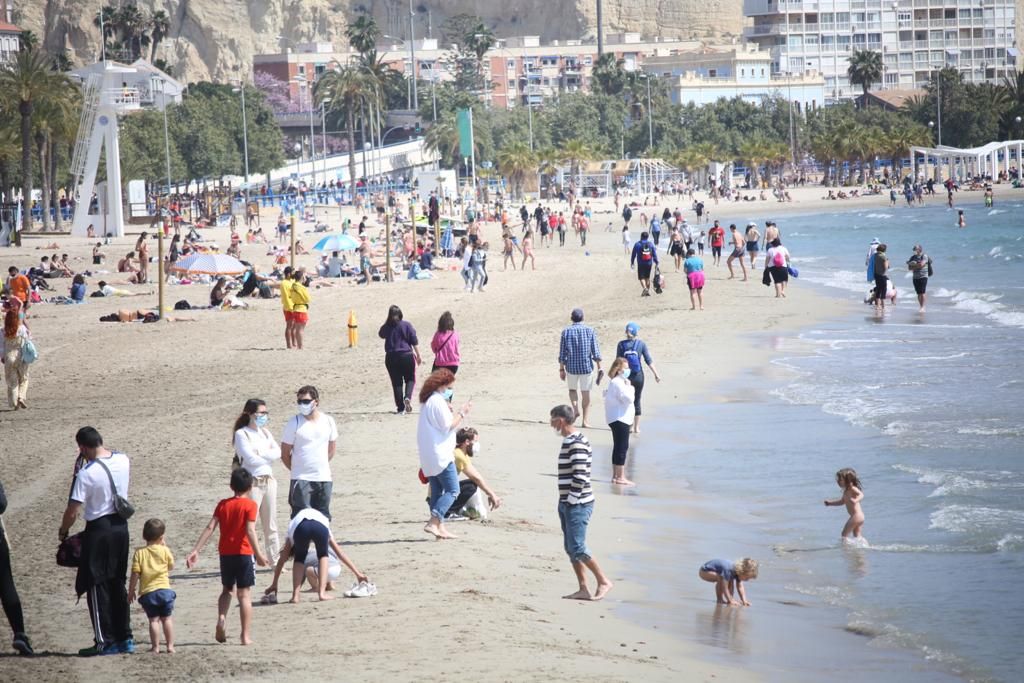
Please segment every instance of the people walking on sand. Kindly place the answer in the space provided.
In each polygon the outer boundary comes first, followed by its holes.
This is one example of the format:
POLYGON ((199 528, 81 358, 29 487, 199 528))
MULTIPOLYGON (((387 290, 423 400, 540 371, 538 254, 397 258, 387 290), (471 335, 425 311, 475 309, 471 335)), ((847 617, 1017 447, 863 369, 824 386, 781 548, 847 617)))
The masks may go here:
POLYGON ((648 232, 641 232, 641 239, 634 244, 631 255, 630 268, 636 267, 638 279, 642 287, 641 297, 650 296, 651 280, 652 269, 659 263, 656 245, 650 242, 648 232))
POLYGON ((919 304, 919 312, 924 313, 925 311, 927 286, 929 277, 933 274, 932 260, 928 255, 924 253, 923 248, 919 243, 913 246, 913 255, 908 259, 907 264, 908 268, 912 273, 912 280, 919 304))
POLYGON ((256 504, 247 494, 252 485, 252 478, 248 471, 242 468, 237 468, 231 473, 230 484, 234 496, 219 501, 210 520, 186 559, 187 568, 192 569, 197 565, 198 557, 215 530, 220 526, 220 539, 218 545, 220 564, 221 592, 218 599, 218 613, 214 639, 221 644, 227 641, 227 615, 233 598, 237 591, 240 619, 240 641, 242 645, 252 645, 251 630, 252 614, 251 591, 255 583, 255 565, 268 566, 267 558, 261 552, 256 535, 255 522, 258 514, 256 504))
POLYGON ((683 244, 683 238, 678 226, 674 226, 669 237, 669 246, 668 251, 669 255, 673 257, 675 266, 675 272, 679 272, 682 265, 682 261, 685 255, 685 248, 683 244))
POLYGON ((515 242, 510 232, 506 232, 503 236, 503 248, 502 252, 503 258, 503 271, 508 269, 507 268, 510 262, 514 271, 516 269, 516 260, 515 251, 521 251, 515 242))
POLYGON ((292 266, 286 266, 283 271, 283 276, 280 283, 279 288, 280 297, 285 321, 285 330, 286 348, 290 349, 295 347, 294 332, 294 309, 291 297, 291 292, 293 281, 291 276, 293 271, 292 266))
POLYGON ((760 233, 755 222, 749 222, 746 229, 744 237, 746 250, 749 258, 751 272, 755 271, 755 261, 759 251, 760 233))
POLYGON ((79 656, 134 653, 135 649, 126 587, 130 542, 127 519, 120 514, 116 502, 118 498, 128 499, 130 463, 125 453, 105 449, 100 433, 94 427, 82 427, 75 436, 83 465, 77 470, 58 533, 58 540, 64 542, 80 513, 86 522, 85 530, 81 535, 81 555, 75 582, 75 591, 78 596, 86 595, 94 636, 94 646, 79 649, 79 656))
POLYGON ((474 245, 470 259, 471 280, 470 293, 478 290, 483 293, 487 277, 486 272, 486 264, 489 246, 488 242, 482 242, 474 245))
POLYGON ((603 375, 601 368, 601 356, 595 332, 592 327, 583 324, 584 314, 582 308, 575 308, 571 313, 571 324, 562 331, 558 358, 560 379, 567 382, 570 400, 576 417, 582 417, 581 426, 587 429, 590 425, 588 421, 590 401, 590 393, 595 382, 594 374, 595 364, 597 371, 596 383, 599 385, 603 375))
POLYGON ((656 382, 660 383, 661 379, 657 371, 646 343, 638 338, 639 326, 634 322, 628 322, 625 328, 626 338, 618 342, 616 349, 616 357, 625 358, 630 371, 629 380, 634 390, 634 415, 631 433, 640 434, 639 426, 642 413, 641 398, 645 383, 644 363, 649 368, 656 382))
POLYGON ((738 230, 735 224, 730 224, 729 228, 732 247, 732 252, 727 259, 727 265, 730 274, 728 279, 734 279, 735 276, 732 264, 734 260, 738 259, 743 272, 743 282, 747 281, 747 270, 744 257, 745 253, 745 242, 743 236, 738 230))
POLYGON ((385 365, 391 382, 397 414, 412 414, 412 399, 415 388, 417 366, 422 363, 418 347, 418 339, 415 328, 408 321, 404 321, 402 310, 395 304, 389 307, 387 319, 379 330, 379 338, 384 339, 385 365))
POLYGON ((775 288, 775 298, 786 298, 786 289, 789 278, 790 255, 787 248, 783 246, 780 239, 777 238, 771 242, 765 258, 765 267, 768 271, 775 288))
POLYGON ((0 361, 3 365, 9 406, 14 410, 27 409, 27 393, 29 385, 29 369, 32 359, 29 351, 31 335, 22 314, 22 301, 13 295, 4 304, 2 349, 0 347, 0 361))
POLYGON ((886 253, 887 249, 887 244, 879 244, 872 258, 873 262, 873 274, 875 283, 874 294, 874 304, 877 311, 884 312, 888 283, 889 260, 886 253))
POLYGON ((451 371, 453 375, 457 373, 460 362, 460 342, 458 332, 455 331, 455 325, 453 317, 450 311, 446 311, 439 317, 437 329, 431 341, 431 349, 435 355, 431 372, 433 372, 441 368, 445 368, 451 371))
POLYGON ((269 415, 266 403, 261 399, 253 398, 247 400, 233 427, 233 446, 237 465, 249 471, 253 478, 253 485, 248 496, 256 502, 268 558, 271 563, 276 562, 280 549, 280 543, 277 524, 277 510, 276 505, 278 486, 273 470, 273 464, 281 459, 281 448, 267 427, 269 415))
POLYGON ((144 523, 143 537, 147 545, 135 550, 132 559, 128 595, 129 604, 134 602, 137 596, 149 622, 150 653, 159 653, 160 634, 162 629, 167 653, 174 653, 173 609, 177 594, 170 587, 169 573, 174 567, 174 556, 165 544, 166 525, 161 519, 153 518, 144 523))
POLYGON ((622 242, 624 250, 624 254, 628 256, 630 255, 633 243, 631 238, 628 225, 624 224, 622 228, 621 233, 622 242))
POLYGON ((523 256, 520 270, 524 270, 528 258, 531 265, 531 270, 535 270, 535 261, 533 247, 533 231, 528 229, 523 238, 522 247, 522 256, 523 256))
POLYGON ((138 255, 139 266, 139 270, 136 276, 136 284, 144 284, 148 282, 148 275, 149 257, 148 246, 146 241, 148 236, 147 232, 142 232, 136 242, 135 249, 138 255))
POLYGON ((281 439, 281 457, 283 464, 291 471, 288 498, 292 518, 304 508, 313 507, 331 519, 330 506, 333 484, 330 462, 335 455, 338 435, 335 419, 320 410, 318 389, 314 386, 306 385, 299 388, 296 394, 297 414, 289 418, 285 425, 281 439))
POLYGON ((425 380, 419 395, 421 408, 417 429, 417 442, 421 471, 428 481, 430 488, 430 518, 423 530, 439 539, 455 538, 444 526, 443 522, 446 514, 459 493, 458 475, 454 461, 454 452, 457 441, 457 430, 468 414, 472 404, 467 403, 454 414, 450 402, 456 377, 451 371, 442 368, 432 373, 425 380))
POLYGON ((750 558, 744 558, 734 563, 719 559, 710 560, 702 565, 699 570, 699 576, 702 580, 715 583, 716 603, 735 606, 751 606, 747 598, 743 582, 756 579, 758 575, 758 563, 750 558), (734 597, 734 593, 740 597, 738 602, 734 597))
POLYGON ((843 492, 840 498, 833 500, 824 500, 825 506, 845 506, 849 515, 849 518, 842 529, 841 538, 844 543, 848 542, 867 543, 862 534, 865 518, 860 504, 864 496, 863 487, 855 470, 851 468, 842 468, 836 474, 836 482, 843 492))
POLYGON ((708 231, 708 238, 710 242, 713 261, 715 266, 720 266, 722 250, 724 243, 725 232, 716 218, 712 227, 708 231))
POLYGON ((699 310, 704 311, 702 290, 705 284, 704 264, 703 259, 695 254, 692 248, 687 251, 686 258, 684 262, 684 269, 691 300, 691 310, 696 310, 699 305, 699 310))
POLYGON ((777 224, 773 221, 765 221, 764 248, 766 252, 772 241, 781 238, 781 234, 777 224))
POLYGON ((578 590, 562 597, 567 599, 594 601, 603 599, 614 586, 591 554, 586 543, 586 534, 594 505, 594 496, 591 483, 592 449, 588 439, 574 425, 576 417, 574 408, 567 405, 559 405, 551 409, 549 424, 562 439, 558 457, 558 484, 559 496, 558 511, 563 537, 563 546, 568 556, 578 584, 578 590), (595 593, 590 593, 586 573, 589 569, 596 581, 595 593))
POLYGON ((308 288, 309 282, 304 267, 300 267, 292 273, 292 283, 290 293, 291 304, 293 309, 293 348, 301 350, 303 346, 303 334, 309 320, 309 308, 311 300, 308 288))
POLYGON ((612 363, 608 371, 609 383, 604 395, 605 417, 613 436, 612 458, 613 470, 612 483, 625 486, 635 486, 634 482, 628 479, 625 474, 625 465, 634 418, 634 404, 635 398, 634 387, 629 381, 631 373, 628 361, 624 358, 618 357, 612 363))
POLYGON ((21 602, 14 581, 11 563, 11 549, 2 517, 8 507, 8 500, 2 484, 0 482, 0 602, 13 633, 12 648, 21 655, 29 656, 34 654, 25 626, 21 602))

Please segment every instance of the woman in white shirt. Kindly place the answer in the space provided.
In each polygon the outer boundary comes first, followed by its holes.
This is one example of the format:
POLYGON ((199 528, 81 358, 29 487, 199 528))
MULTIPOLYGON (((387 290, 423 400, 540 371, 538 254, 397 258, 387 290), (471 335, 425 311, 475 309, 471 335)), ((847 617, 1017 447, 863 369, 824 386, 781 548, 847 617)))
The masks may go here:
POLYGON ((426 378, 419 394, 421 406, 417 431, 417 439, 421 472, 426 477, 430 487, 429 503, 431 516, 423 530, 439 539, 455 538, 443 525, 444 516, 458 495, 460 490, 454 456, 457 429, 464 420, 471 406, 468 402, 454 415, 450 403, 455 376, 450 370, 442 368, 434 372, 426 378))
POLYGON ((606 419, 612 432, 613 440, 612 458, 613 466, 613 474, 612 483, 624 486, 632 486, 636 484, 625 476, 625 465, 629 442, 629 437, 635 415, 634 400, 634 387, 629 381, 630 370, 626 359, 619 357, 614 360, 609 371, 610 382, 604 394, 606 419))
POLYGON ((233 442, 236 455, 235 463, 249 472, 253 479, 253 485, 248 495, 258 506, 265 547, 271 564, 275 563, 279 554, 280 546, 276 515, 277 482, 273 474, 272 464, 281 458, 281 448, 266 426, 269 418, 265 401, 258 399, 249 399, 235 422, 233 442))
POLYGON ((789 275, 790 255, 786 247, 783 246, 779 238, 776 238, 770 242, 770 246, 766 255, 765 266, 768 270, 775 287, 775 292, 776 298, 785 298, 789 275))

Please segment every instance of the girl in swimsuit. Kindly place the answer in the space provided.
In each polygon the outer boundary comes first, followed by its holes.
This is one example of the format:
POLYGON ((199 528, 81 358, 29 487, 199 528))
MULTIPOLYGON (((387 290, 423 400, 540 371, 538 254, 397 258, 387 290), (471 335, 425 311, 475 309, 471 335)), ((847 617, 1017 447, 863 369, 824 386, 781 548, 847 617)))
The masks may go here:
POLYGON ((683 260, 684 252, 681 233, 677 227, 673 227, 670 237, 669 253, 674 257, 675 267, 675 271, 679 272, 683 260))
POLYGON ((518 248, 515 244, 513 240, 510 232, 506 231, 503 236, 503 271, 507 269, 508 263, 511 262, 514 271, 515 269, 516 271, 514 251, 518 248))
POLYGON ((529 230, 524 237, 522 245, 523 261, 522 259, 521 269, 525 271, 525 265, 528 258, 531 263, 531 269, 535 271, 535 263, 532 244, 533 240, 533 231, 529 230))
POLYGON ((862 543, 866 543, 861 534, 865 518, 860 505, 863 496, 862 485, 855 470, 851 468, 843 468, 836 473, 836 482, 844 492, 838 500, 824 500, 825 506, 836 506, 845 505, 850 516, 842 530, 841 537, 844 542, 851 541, 862 543))

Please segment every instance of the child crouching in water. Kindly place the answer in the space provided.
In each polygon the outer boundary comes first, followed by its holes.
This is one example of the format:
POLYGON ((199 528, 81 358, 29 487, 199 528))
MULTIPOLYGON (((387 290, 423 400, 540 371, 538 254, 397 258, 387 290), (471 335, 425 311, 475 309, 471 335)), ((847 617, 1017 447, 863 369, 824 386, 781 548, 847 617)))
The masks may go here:
POLYGON ((199 553, 208 541, 215 529, 220 526, 219 554, 222 591, 218 600, 218 618, 215 634, 217 642, 226 643, 226 616, 237 586, 241 628, 241 645, 252 644, 250 633, 252 615, 251 590, 255 583, 255 571, 254 562, 260 566, 267 566, 267 560, 260 550, 256 535, 255 526, 258 510, 256 502, 246 495, 252 487, 252 475, 242 467, 232 471, 230 483, 235 497, 221 500, 217 505, 210 521, 185 561, 189 570, 196 566, 199 553))
POLYGON ((174 557, 165 544, 165 525, 162 520, 154 518, 146 521, 143 530, 143 537, 147 543, 146 547, 138 548, 133 555, 128 595, 128 603, 134 602, 138 589, 139 603, 143 608, 149 621, 149 630, 151 645, 149 652, 159 654, 160 629, 162 625, 167 653, 174 653, 174 643, 172 614, 177 593, 170 589, 168 573, 174 568, 174 557))
POLYGON ((751 606, 747 599, 743 582, 756 579, 758 575, 758 564, 754 559, 744 558, 734 563, 724 560, 717 559, 709 561, 702 565, 699 571, 700 578, 706 581, 715 583, 716 601, 720 604, 751 606), (733 597, 734 586, 741 601, 736 601, 733 597))
POLYGON ((825 506, 836 506, 845 505, 850 517, 842 529, 841 536, 844 542, 851 540, 857 543, 866 544, 866 540, 861 535, 862 529, 865 519, 860 503, 864 496, 861 483, 855 470, 851 468, 843 468, 836 473, 836 482, 843 491, 842 495, 838 500, 824 500, 825 506))

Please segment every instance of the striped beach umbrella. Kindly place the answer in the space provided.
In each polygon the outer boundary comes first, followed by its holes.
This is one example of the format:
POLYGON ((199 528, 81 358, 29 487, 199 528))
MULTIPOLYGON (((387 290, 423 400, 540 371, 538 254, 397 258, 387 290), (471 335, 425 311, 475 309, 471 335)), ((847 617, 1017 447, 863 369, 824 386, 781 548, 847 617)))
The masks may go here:
POLYGON ((347 234, 341 234, 339 235, 331 235, 324 237, 315 244, 313 249, 317 251, 327 252, 332 251, 351 251, 359 248, 359 242, 353 237, 347 234))
POLYGON ((182 273, 216 275, 236 275, 244 273, 247 269, 237 258, 223 254, 191 254, 174 263, 169 270, 182 273))

